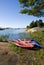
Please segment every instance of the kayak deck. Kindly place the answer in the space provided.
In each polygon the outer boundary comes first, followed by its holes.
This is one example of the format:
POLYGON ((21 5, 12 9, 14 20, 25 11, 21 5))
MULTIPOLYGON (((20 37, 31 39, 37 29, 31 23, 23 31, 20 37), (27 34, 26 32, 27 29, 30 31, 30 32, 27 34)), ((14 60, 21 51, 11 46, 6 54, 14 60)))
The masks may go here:
POLYGON ((34 45, 31 40, 27 40, 23 39, 25 40, 15 40, 13 41, 15 45, 19 46, 23 48, 30 48, 34 47, 34 45))

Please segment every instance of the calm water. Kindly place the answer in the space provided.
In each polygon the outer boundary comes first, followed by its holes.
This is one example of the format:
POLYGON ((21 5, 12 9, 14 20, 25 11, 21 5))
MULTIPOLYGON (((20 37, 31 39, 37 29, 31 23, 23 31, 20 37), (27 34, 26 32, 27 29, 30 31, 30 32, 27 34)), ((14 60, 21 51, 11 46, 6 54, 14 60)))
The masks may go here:
POLYGON ((29 37, 29 34, 24 32, 26 31, 23 29, 6 29, 4 30, 0 30, 0 36, 4 36, 7 35, 9 40, 19 39, 23 39, 29 37))

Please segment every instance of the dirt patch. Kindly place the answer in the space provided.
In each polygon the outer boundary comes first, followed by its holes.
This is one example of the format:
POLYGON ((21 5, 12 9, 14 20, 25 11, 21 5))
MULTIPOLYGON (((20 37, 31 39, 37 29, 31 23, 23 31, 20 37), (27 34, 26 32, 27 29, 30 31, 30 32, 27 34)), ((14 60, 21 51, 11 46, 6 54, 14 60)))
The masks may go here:
POLYGON ((0 65, 17 65, 18 63, 18 55, 13 51, 12 50, 9 46, 8 43, 4 43, 0 42, 0 65))

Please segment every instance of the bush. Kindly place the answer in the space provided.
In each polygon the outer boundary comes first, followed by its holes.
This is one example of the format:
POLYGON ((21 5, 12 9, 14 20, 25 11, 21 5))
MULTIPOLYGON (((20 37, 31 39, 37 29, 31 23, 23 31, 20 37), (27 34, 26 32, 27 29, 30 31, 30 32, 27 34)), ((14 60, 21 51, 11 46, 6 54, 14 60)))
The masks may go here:
POLYGON ((42 44, 44 44, 44 32, 42 31, 38 31, 31 34, 30 32, 30 37, 35 40, 42 44))
POLYGON ((4 36, 0 36, 0 42, 6 42, 8 37, 10 36, 5 35, 4 36))

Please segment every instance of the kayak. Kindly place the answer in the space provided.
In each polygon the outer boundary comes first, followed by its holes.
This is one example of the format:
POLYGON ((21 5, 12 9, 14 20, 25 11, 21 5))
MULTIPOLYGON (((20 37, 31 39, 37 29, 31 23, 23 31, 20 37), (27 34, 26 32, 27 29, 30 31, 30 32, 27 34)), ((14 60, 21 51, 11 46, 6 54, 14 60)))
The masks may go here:
POLYGON ((37 42, 34 40, 29 39, 29 40, 26 39, 22 40, 18 39, 20 40, 13 40, 14 44, 20 47, 25 48, 31 48, 29 49, 36 47, 41 47, 41 45, 37 42))
POLYGON ((36 40, 30 39, 34 45, 35 46, 41 48, 43 47, 39 44, 41 43, 38 43, 36 40))

